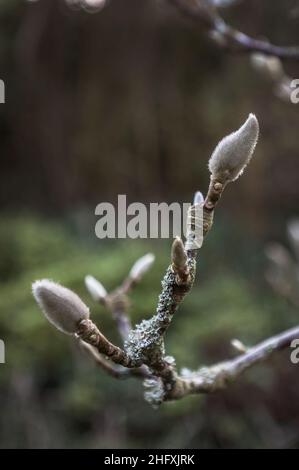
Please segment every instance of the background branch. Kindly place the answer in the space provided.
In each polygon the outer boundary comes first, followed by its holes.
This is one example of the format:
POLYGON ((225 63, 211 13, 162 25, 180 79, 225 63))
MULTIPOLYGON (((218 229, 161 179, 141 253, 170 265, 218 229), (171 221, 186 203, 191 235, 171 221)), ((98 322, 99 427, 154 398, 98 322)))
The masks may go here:
POLYGON ((224 49, 232 50, 245 53, 260 52, 266 55, 275 56, 282 59, 299 60, 299 46, 294 46, 284 47, 275 45, 263 40, 256 39, 237 30, 228 25, 219 14, 215 6, 207 0, 167 0, 184 14, 197 22, 209 32, 211 39, 224 49))
POLYGON ((224 388, 232 382, 239 378, 242 373, 251 367, 270 358, 274 353, 289 347, 293 339, 299 339, 299 328, 298 326, 272 337, 247 350, 244 354, 232 360, 214 365, 210 367, 204 367, 195 372, 185 370, 182 376, 177 378, 176 385, 167 396, 166 399, 179 399, 189 394, 200 393, 210 393, 220 389, 224 388))
POLYGON ((145 274, 151 267, 155 258, 150 252, 137 260, 132 267, 129 273, 120 286, 113 291, 108 293, 102 284, 92 276, 89 275, 85 277, 85 285, 94 300, 102 304, 110 311, 115 322, 120 335, 123 341, 126 341, 132 328, 130 317, 128 311, 130 305, 130 301, 128 295, 131 291, 141 280, 145 274))

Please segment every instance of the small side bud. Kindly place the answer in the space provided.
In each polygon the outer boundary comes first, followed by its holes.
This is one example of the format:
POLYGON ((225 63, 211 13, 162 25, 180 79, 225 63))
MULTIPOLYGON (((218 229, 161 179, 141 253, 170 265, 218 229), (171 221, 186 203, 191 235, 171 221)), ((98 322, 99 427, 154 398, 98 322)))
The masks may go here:
POLYGON ((106 299, 107 293, 106 289, 104 287, 97 279, 90 275, 85 276, 85 284, 87 289, 94 301, 99 302, 100 302, 106 299))
POLYGON ((236 350, 241 353, 245 353, 247 351, 247 347, 239 340, 237 339, 233 339, 232 341, 231 339, 231 344, 235 350, 236 350))
POLYGON ((186 266, 187 261, 187 257, 182 240, 178 237, 176 237, 173 242, 171 250, 171 259, 173 264, 175 268, 180 269, 184 269, 186 266))
POLYGON ((132 267, 130 271, 129 276, 132 280, 138 281, 150 268, 155 260, 155 256, 153 254, 149 253, 148 253, 137 260, 132 267))
POLYGON ((198 191, 194 194, 193 205, 201 204, 204 203, 204 198, 203 194, 199 191, 198 191))
POLYGON ((33 294, 38 304, 48 320, 59 330, 67 334, 72 334, 76 333, 80 322, 89 318, 89 310, 88 308, 79 297, 79 296, 72 291, 52 281, 44 279, 34 282, 32 289, 33 294))
POLYGON ((227 136, 219 142, 210 159, 209 164, 209 168, 212 178, 224 183, 235 181, 243 172, 252 157, 258 139, 259 131, 259 126, 257 118, 254 114, 250 114, 246 122, 242 125, 240 129, 227 136))

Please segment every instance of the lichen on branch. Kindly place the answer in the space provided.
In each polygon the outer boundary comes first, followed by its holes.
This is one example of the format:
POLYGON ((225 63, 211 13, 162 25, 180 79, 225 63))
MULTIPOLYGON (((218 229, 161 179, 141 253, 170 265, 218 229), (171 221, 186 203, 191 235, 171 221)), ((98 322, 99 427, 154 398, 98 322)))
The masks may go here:
MULTIPOLYGON (((86 286, 93 300, 105 306, 114 319, 123 343, 122 348, 111 343, 90 318, 89 309, 74 292, 49 280, 36 281, 33 285, 33 294, 47 319, 62 332, 72 335, 78 340, 81 346, 100 368, 112 376, 119 379, 133 377, 141 378, 144 382, 146 400, 156 407, 165 401, 180 399, 190 394, 209 393, 227 386, 250 367, 269 358, 276 351, 288 347, 293 339, 299 337, 299 326, 269 339, 252 348, 245 347, 240 340, 233 340, 233 345, 240 355, 233 359, 210 366, 203 366, 194 372, 185 368, 178 374, 174 357, 166 354, 164 338, 183 300, 192 289, 196 273, 196 258, 205 238, 212 226, 215 208, 226 186, 237 179, 241 175, 251 159, 258 139, 259 127, 256 117, 251 113, 240 129, 221 140, 213 153, 209 163, 210 175, 210 185, 205 199, 199 191, 195 193, 193 204, 188 211, 186 238, 185 245, 179 237, 173 241, 170 255, 171 261, 162 280, 162 288, 155 313, 151 318, 143 320, 132 329, 128 310, 130 305, 128 296, 132 289, 136 287, 153 263, 155 257, 150 253, 136 261, 122 284, 109 294, 103 285, 93 277, 89 275, 85 278, 86 286)), ((291 232, 292 240, 299 239, 297 231, 292 225, 291 232)), ((277 263, 277 249, 274 255, 272 249, 272 258, 277 263)), ((280 253, 280 263, 283 258, 280 253)))

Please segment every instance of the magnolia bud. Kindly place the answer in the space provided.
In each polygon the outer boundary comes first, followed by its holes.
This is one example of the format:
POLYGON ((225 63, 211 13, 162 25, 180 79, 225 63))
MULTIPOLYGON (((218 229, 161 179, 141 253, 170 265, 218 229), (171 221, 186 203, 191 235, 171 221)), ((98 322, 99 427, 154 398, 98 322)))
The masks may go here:
POLYGON ((237 339, 233 339, 232 341, 231 339, 231 344, 237 351, 241 353, 245 353, 247 350, 246 346, 239 340, 237 339))
POLYGON ((250 114, 246 122, 242 125, 240 129, 227 136, 219 142, 210 159, 209 164, 209 169, 212 175, 212 178, 224 182, 231 182, 236 180, 240 176, 252 157, 258 139, 259 131, 259 125, 256 117, 252 114, 250 114))
POLYGON ((155 259, 154 255, 150 253, 148 253, 142 257, 137 260, 132 267, 129 274, 129 277, 134 280, 138 280, 149 270, 153 263, 155 259))
POLYGON ((178 237, 176 237, 173 242, 171 250, 171 259, 174 266, 179 269, 184 269, 186 265, 187 261, 187 257, 182 240, 178 237))
POLYGON ((48 320, 59 330, 67 334, 73 334, 77 332, 79 322, 89 318, 89 310, 88 308, 79 297, 79 296, 70 290, 60 285, 49 280, 44 279, 34 282, 32 289, 34 297, 48 320))
POLYGON ((199 191, 198 191, 194 194, 193 205, 202 204, 204 202, 204 198, 203 194, 199 191))
POLYGON ((103 285, 96 279, 92 276, 88 274, 85 278, 85 284, 88 291, 93 299, 93 300, 98 301, 96 302, 101 301, 105 299, 107 295, 107 292, 103 285))

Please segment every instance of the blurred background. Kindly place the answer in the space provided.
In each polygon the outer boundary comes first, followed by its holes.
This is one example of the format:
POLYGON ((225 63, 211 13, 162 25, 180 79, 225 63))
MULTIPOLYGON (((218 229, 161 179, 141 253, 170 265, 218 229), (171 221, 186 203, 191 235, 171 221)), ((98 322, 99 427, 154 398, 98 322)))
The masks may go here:
MULTIPOLYGON (((95 206, 102 201, 116 202, 118 194, 126 194, 129 202, 190 201, 195 190, 206 191, 209 179, 206 163, 218 140, 242 124, 250 111, 259 117, 261 134, 255 157, 245 176, 227 189, 216 212, 215 223, 199 256, 197 284, 178 312, 167 337, 167 350, 177 358, 178 366, 196 367, 235 356, 229 341, 235 337, 250 345, 299 323, 298 304, 270 287, 265 278, 266 261, 265 248, 273 239, 289 249, 286 231, 288 221, 299 216, 299 179, 298 106, 276 96, 271 82, 254 70, 247 55, 228 53, 216 47, 198 25, 185 19, 164 0, 111 0, 98 14, 67 6, 65 0, 0 0, 0 78, 6 83, 6 103, 0 105, 1 164, 0 205, 0 337, 6 344, 6 364, 0 364, 0 448, 239 448, 252 447, 290 448, 299 447, 299 366, 290 364, 290 350, 276 355, 269 363, 257 366, 225 391, 209 396, 189 397, 154 410, 143 400, 142 384, 136 381, 118 381, 107 376, 80 352, 73 341, 52 328, 42 316, 31 295, 31 282, 44 277, 54 279, 75 290, 91 308, 93 317, 107 336, 120 344, 111 315, 89 298, 84 286, 84 275, 93 274, 109 289, 117 287, 137 258, 150 250, 157 256, 155 265, 132 294, 131 314, 134 323, 154 313, 163 273, 169 261, 171 240, 98 240, 95 235, 95 206)), ((243 0, 221 13, 232 25, 255 37, 265 37, 280 45, 298 44, 298 1, 243 0)), ((285 64, 286 74, 299 79, 299 65, 291 62, 285 64)))

